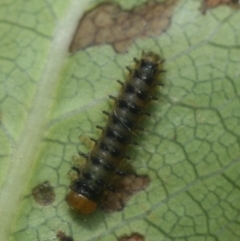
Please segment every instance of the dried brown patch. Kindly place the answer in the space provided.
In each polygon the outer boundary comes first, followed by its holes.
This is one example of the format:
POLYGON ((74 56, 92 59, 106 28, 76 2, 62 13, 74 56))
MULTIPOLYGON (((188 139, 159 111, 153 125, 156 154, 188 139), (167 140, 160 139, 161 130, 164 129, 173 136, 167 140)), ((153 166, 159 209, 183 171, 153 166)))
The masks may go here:
POLYGON ((240 4, 239 0, 203 0, 202 7, 201 6, 201 11, 205 14, 207 9, 215 8, 221 5, 226 5, 233 8, 239 8, 240 4))
POLYGON ((131 234, 133 235, 127 236, 123 236, 123 237, 118 240, 120 241, 144 241, 145 240, 144 236, 141 236, 143 235, 136 233, 131 234))
POLYGON ((139 38, 157 36, 161 35, 171 24, 171 18, 175 3, 179 0, 168 0, 163 3, 152 1, 128 11, 113 3, 104 3, 97 6, 93 9, 87 12, 80 21, 72 42, 70 46, 70 52, 73 53, 78 50, 97 45, 108 44, 112 45, 116 52, 122 53, 126 51, 135 40, 139 38))
POLYGON ((48 181, 46 181, 42 183, 33 188, 32 193, 32 194, 34 198, 37 203, 43 206, 47 206, 53 203, 55 199, 55 193, 53 188, 48 181))
POLYGON ((99 205, 100 208, 106 212, 110 213, 111 212, 119 211, 123 210, 124 207, 128 200, 135 194, 147 188, 149 184, 150 180, 148 176, 142 175, 141 176, 134 174, 130 174, 124 177, 116 176, 112 184, 113 184, 117 191, 113 193, 112 191, 108 190, 104 191, 103 197, 99 205))
POLYGON ((72 237, 71 236, 67 236, 63 231, 58 231, 56 235, 56 236, 59 240, 60 241, 74 241, 72 237))

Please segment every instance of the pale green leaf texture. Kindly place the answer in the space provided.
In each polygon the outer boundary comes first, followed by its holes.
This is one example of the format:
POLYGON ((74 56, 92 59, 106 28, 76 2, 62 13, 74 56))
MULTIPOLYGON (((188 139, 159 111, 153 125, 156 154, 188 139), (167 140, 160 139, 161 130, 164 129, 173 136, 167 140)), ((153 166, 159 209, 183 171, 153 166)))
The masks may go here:
MULTIPOLYGON (((0 4, 0 85, 0 143, 0 182, 1 186, 0 207, 0 240, 38 241, 56 240, 56 232, 60 230, 74 237, 74 241, 95 240, 112 241, 123 235, 138 232, 145 236, 147 241, 163 240, 202 241, 240 241, 240 42, 240 12, 224 5, 203 15, 199 10, 200 2, 196 0, 185 0, 179 1, 174 11, 171 25, 167 31, 159 37, 140 39, 124 54, 116 54, 112 47, 107 45, 89 48, 70 56, 67 50, 81 14, 97 2, 85 0, 42 0, 3 0, 0 4), (153 118, 147 118, 146 125, 148 131, 139 138, 140 145, 132 153, 133 164, 138 173, 150 175, 151 183, 147 189, 132 197, 123 212, 107 214, 99 210, 86 219, 76 214, 71 214, 65 200, 70 181, 67 174, 72 164, 72 157, 77 155, 78 150, 87 151, 87 147, 79 140, 79 136, 98 138, 99 131, 95 130, 95 124, 105 125, 105 118, 100 111, 110 109, 108 94, 116 95, 119 89, 116 79, 124 80, 125 66, 131 64, 132 58, 140 56, 143 49, 160 53, 166 60, 165 67, 166 71, 165 85, 161 90, 161 99, 153 105, 153 118), (31 195, 32 188, 47 179, 54 187, 57 198, 51 206, 43 207, 36 203, 31 195)), ((128 1, 124 7, 130 7, 142 3, 135 1, 128 1)))

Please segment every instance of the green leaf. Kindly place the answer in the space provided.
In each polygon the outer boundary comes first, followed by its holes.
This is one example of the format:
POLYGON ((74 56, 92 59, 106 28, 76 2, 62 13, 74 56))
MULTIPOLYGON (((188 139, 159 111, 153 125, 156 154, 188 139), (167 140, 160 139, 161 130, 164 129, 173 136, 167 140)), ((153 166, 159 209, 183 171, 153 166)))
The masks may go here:
POLYGON ((138 39, 125 54, 117 54, 110 45, 94 46, 69 56, 68 48, 78 21, 84 12, 97 2, 84 0, 32 1, 21 0, 17 1, 5 0, 0 5, 1 20, 0 97, 1 124, 0 135, 0 182, 1 186, 0 203, 0 236, 2 240, 30 241, 41 240, 54 240, 57 231, 61 230, 79 240, 115 240, 122 235, 138 232, 145 236, 147 241, 161 240, 222 241, 240 239, 240 208, 240 124, 240 99, 240 52, 239 11, 224 6, 208 11, 204 16, 199 10, 199 1, 183 0, 177 3, 171 20, 171 24, 164 34, 152 38, 138 39), (133 164, 139 174, 148 174, 151 180, 150 186, 145 190, 132 197, 123 211, 111 214, 107 214, 99 210, 86 218, 70 212, 65 200, 69 184, 68 172, 72 164, 72 157, 77 155, 78 150, 89 151, 80 140, 78 136, 98 138, 99 133, 95 128, 95 124, 104 125, 105 119, 101 111, 110 109, 108 95, 117 95, 119 89, 116 79, 124 80, 124 68, 131 63, 132 59, 141 55, 142 50, 150 50, 160 53, 166 60, 165 86, 159 91, 163 97, 154 105, 153 117, 146 120, 148 132, 139 136, 140 147, 134 148, 133 157, 133 164), (52 205, 44 207, 36 203, 31 194, 32 188, 45 180, 49 181, 55 190, 56 198, 52 205))

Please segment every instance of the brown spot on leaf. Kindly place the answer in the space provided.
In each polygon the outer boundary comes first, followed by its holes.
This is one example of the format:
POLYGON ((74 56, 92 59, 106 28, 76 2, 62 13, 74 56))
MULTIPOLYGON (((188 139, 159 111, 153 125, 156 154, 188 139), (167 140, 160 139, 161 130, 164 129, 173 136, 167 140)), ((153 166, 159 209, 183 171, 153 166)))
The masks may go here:
POLYGON ((124 207, 128 200, 135 194, 147 188, 149 184, 150 180, 148 176, 144 175, 128 174, 130 175, 124 176, 126 177, 116 176, 111 184, 116 188, 116 192, 111 192, 113 191, 107 190, 105 191, 101 200, 99 207, 106 212, 110 212, 121 211, 124 207))
POLYGON ((205 14, 207 9, 215 8, 221 5, 226 5, 233 8, 238 8, 240 5, 239 0, 203 0, 202 6, 201 9, 202 13, 204 13, 205 14))
POLYGON ((53 203, 55 199, 55 193, 53 188, 48 181, 46 181, 42 183, 33 188, 32 193, 32 194, 34 198, 37 203, 43 206, 47 206, 53 203))
POLYGON ((74 241, 72 237, 70 236, 66 236, 66 234, 62 231, 58 231, 56 235, 56 236, 59 240, 60 241, 74 241))
POLYGON ((131 234, 133 235, 128 236, 124 236, 119 239, 119 241, 143 241, 145 240, 144 236, 141 236, 143 235, 136 233, 131 234))
POLYGON ((169 0, 161 3, 152 1, 128 11, 113 3, 102 3, 86 13, 80 21, 76 31, 72 42, 70 46, 70 52, 73 53, 78 50, 97 45, 108 44, 112 45, 116 52, 122 53, 125 52, 136 39, 146 37, 159 36, 170 26, 172 14, 175 4, 178 0, 169 0))

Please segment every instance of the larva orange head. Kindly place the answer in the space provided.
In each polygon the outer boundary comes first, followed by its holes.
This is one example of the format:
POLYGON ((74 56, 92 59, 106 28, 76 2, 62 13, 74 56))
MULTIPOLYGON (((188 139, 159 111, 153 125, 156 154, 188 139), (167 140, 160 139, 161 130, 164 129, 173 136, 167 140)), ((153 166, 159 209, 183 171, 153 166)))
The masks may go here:
POLYGON ((82 195, 72 190, 71 190, 68 195, 67 194, 66 200, 69 206, 73 209, 82 213, 83 214, 89 214, 95 211, 97 207, 97 203, 91 200, 90 200, 82 195))

